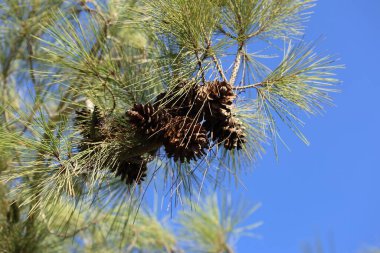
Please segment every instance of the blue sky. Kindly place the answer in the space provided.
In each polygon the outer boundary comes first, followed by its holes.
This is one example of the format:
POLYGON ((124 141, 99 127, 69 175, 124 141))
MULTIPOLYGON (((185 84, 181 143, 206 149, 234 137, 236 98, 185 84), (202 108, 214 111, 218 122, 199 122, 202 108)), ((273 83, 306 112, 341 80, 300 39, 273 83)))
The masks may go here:
POLYGON ((315 244, 319 239, 324 246, 326 253, 352 253, 357 252, 369 245, 380 245, 380 147, 380 110, 379 102, 380 86, 378 77, 380 70, 380 0, 374 0, 333 0, 325 1, 319 0, 306 30, 306 41, 313 40, 321 35, 325 38, 319 45, 322 51, 337 55, 346 68, 338 71, 339 77, 342 81, 340 85, 341 93, 333 95, 336 106, 328 108, 325 116, 308 118, 304 130, 312 144, 307 147, 293 135, 286 131, 281 134, 286 139, 291 151, 280 148, 279 160, 276 161, 272 152, 268 152, 255 166, 254 172, 242 177, 247 189, 238 188, 236 194, 243 196, 253 203, 259 202, 263 204, 259 211, 251 217, 250 221, 262 220, 265 224, 255 231, 262 239, 242 238, 237 245, 238 252, 283 253, 301 252, 301 246, 305 243, 315 244))

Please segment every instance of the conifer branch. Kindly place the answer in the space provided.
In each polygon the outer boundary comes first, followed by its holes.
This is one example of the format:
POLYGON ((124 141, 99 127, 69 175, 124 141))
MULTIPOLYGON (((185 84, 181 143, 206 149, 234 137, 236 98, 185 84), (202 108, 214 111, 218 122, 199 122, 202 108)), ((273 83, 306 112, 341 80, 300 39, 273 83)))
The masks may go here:
MULTIPOLYGON (((12 109, 1 109, 6 121, 0 127, 0 166, 4 156, 12 162, 1 168, 0 186, 5 183, 30 215, 22 214, 10 231, 15 231, 15 236, 0 230, 0 249, 5 238, 12 242, 26 238, 24 232, 33 235, 43 231, 48 235, 29 243, 39 246, 47 242, 84 242, 76 246, 79 251, 104 252, 128 251, 205 252, 233 253, 234 235, 256 228, 260 223, 239 227, 240 221, 256 209, 229 203, 218 204, 216 197, 210 199, 201 194, 207 182, 215 186, 223 175, 231 175, 238 180, 239 169, 249 167, 264 150, 263 144, 276 138, 277 118, 282 119, 299 137, 304 138, 297 126, 302 123, 295 112, 301 111, 313 114, 321 111, 323 104, 332 103, 329 95, 336 80, 333 75, 336 68, 329 57, 318 58, 306 45, 284 45, 284 59, 274 58, 261 49, 249 55, 251 38, 268 40, 268 48, 278 50, 271 41, 283 37, 287 41, 302 34, 304 15, 303 11, 312 6, 313 0, 259 1, 168 0, 140 1, 73 1, 69 3, 57 0, 10 1, 0 3, 0 65, 2 73, 2 100, 12 109), (193 211, 186 207, 178 218, 180 226, 175 235, 154 216, 141 211, 131 216, 153 182, 161 176, 173 203, 198 191, 200 205, 192 203, 193 211), (229 73, 225 72, 221 61, 231 48, 236 51, 229 73), (18 86, 34 84, 36 99, 18 91, 18 86), (256 89, 253 97, 240 90, 256 89), (23 74, 21 66, 29 67, 29 75, 23 74), (83 106, 86 100, 91 100, 94 105, 83 106), (270 66, 278 66, 273 69, 266 66, 268 59, 270 66), (25 55, 19 50, 25 45, 25 55)), ((0 218, 0 227, 4 219, 0 218)))
POLYGON ((229 83, 233 86, 234 86, 238 72, 239 72, 242 59, 241 60, 242 56, 244 43, 240 43, 237 51, 235 60, 233 66, 231 75, 229 83))
POLYGON ((221 25, 218 25, 218 30, 223 34, 232 39, 236 39, 236 37, 230 33, 225 30, 221 25))
POLYGON ((224 73, 224 71, 221 65, 220 64, 218 59, 215 54, 212 54, 212 58, 215 65, 219 74, 223 81, 227 82, 227 79, 224 73))
POLYGON ((244 90, 246 89, 255 88, 265 85, 265 83, 263 82, 259 82, 257 83, 248 85, 240 86, 234 86, 233 89, 236 90, 244 90))

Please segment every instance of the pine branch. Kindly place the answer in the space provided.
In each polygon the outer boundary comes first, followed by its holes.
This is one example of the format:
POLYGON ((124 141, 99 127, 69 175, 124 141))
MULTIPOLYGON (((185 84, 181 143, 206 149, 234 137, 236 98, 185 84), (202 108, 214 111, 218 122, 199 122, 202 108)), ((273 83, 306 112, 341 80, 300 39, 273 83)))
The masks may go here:
POLYGON ((233 66, 231 75, 229 83, 233 86, 234 86, 236 79, 238 73, 240 68, 241 62, 243 60, 241 60, 244 43, 240 43, 240 44, 237 51, 235 60, 233 66))
POLYGON ((220 64, 218 59, 215 54, 212 54, 212 58, 215 65, 219 73, 219 74, 223 81, 227 82, 227 79, 224 73, 224 71, 221 65, 220 64))
POLYGON ((228 32, 220 25, 218 25, 218 30, 223 34, 228 37, 232 39, 236 39, 236 37, 232 35, 232 34, 228 32))
MULTIPOLYGON (((40 222, 38 212, 43 209, 48 230, 60 238, 87 236, 95 242, 89 249, 115 251, 115 249, 181 252, 176 243, 182 238, 187 251, 222 252, 233 253, 232 236, 256 228, 259 224, 238 228, 239 223, 251 210, 225 202, 220 209, 214 198, 204 204, 196 205, 195 212, 185 210, 179 220, 182 225, 181 233, 176 237, 162 227, 161 222, 151 217, 137 215, 134 224, 130 222, 130 208, 141 201, 149 184, 157 179, 156 171, 161 171, 169 189, 167 195, 176 201, 193 194, 193 188, 203 189, 208 179, 215 186, 225 173, 239 179, 239 170, 248 166, 264 151, 263 143, 277 135, 267 136, 268 129, 275 133, 277 116, 303 139, 298 127, 300 123, 296 111, 315 113, 322 110, 322 105, 331 103, 329 95, 336 80, 332 76, 335 68, 330 58, 318 58, 310 50, 300 46, 286 48, 284 58, 272 72, 260 59, 272 57, 262 54, 267 49, 247 54, 253 38, 268 41, 268 49, 277 49, 275 39, 296 37, 302 33, 305 10, 311 6, 313 1, 259 1, 167 0, 145 1, 80 1, 73 2, 72 9, 67 9, 67 3, 57 12, 45 8, 41 1, 31 1, 19 7, 17 2, 6 1, 14 7, 5 10, 14 13, 8 16, 15 20, 28 18, 22 21, 35 37, 13 38, 0 35, 9 45, 0 52, 3 75, 3 100, 13 89, 5 90, 21 77, 19 66, 28 66, 30 70, 25 82, 35 84, 36 98, 32 103, 26 94, 19 95, 24 104, 12 111, 16 126, 8 130, 4 127, 0 129, 0 148, 10 149, 14 162, 2 173, 1 180, 7 183, 14 193, 23 197, 22 202, 30 207, 31 217, 28 232, 32 233, 40 222), (89 127, 93 135, 100 133, 100 139, 85 136, 83 129, 77 126, 72 111, 89 98, 95 104, 101 119, 89 127), (149 182, 140 185, 126 186, 116 175, 127 175, 122 170, 136 169, 142 171, 135 163, 144 162, 144 171, 152 172, 151 167, 156 166, 149 182), (152 104, 161 101, 160 107, 144 107, 142 113, 134 115, 142 122, 133 125, 123 113, 134 104, 147 105, 149 100, 152 104), (225 56, 230 48, 237 48, 228 79, 218 56, 225 56), (163 130, 163 137, 157 141, 139 130, 143 126, 153 134, 163 130), (254 88, 258 98, 254 99, 242 91, 254 88), (103 238, 105 231, 110 231, 111 245, 103 238), (158 128, 151 126, 152 120, 166 123, 158 128), (25 41, 27 54, 21 54, 19 49, 25 41), (90 212, 103 214, 101 223, 90 212), (158 118, 157 109, 166 111, 158 118), (29 132, 20 136, 19 128, 29 132), (48 223, 61 220, 65 224, 48 223), (21 65, 13 64, 15 59, 20 61, 21 65), (187 123, 187 127, 180 126, 181 121, 187 123), (24 113, 25 108, 31 108, 31 112, 24 113), (165 141, 165 149, 159 150, 165 141), (42 19, 41 26, 35 25, 42 19)), ((60 4, 59 0, 46 1, 50 6, 60 4)), ((5 117, 11 124, 12 118, 5 117)))
POLYGON ((258 83, 242 86, 234 86, 233 89, 236 90, 244 90, 252 88, 256 88, 264 85, 264 83, 263 82, 258 82, 258 83))

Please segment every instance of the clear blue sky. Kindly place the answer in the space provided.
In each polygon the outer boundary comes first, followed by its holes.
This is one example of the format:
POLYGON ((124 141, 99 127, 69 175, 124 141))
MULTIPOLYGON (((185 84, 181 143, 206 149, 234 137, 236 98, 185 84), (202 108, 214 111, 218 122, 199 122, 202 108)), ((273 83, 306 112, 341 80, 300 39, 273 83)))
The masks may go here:
POLYGON ((328 108, 325 116, 307 119, 304 130, 312 144, 307 147, 291 134, 285 131, 282 134, 291 148, 291 152, 281 148, 279 162, 275 161, 273 154, 269 152, 256 165, 254 171, 243 178, 247 187, 246 191, 239 188, 238 193, 253 202, 262 202, 263 206, 256 214, 252 216, 251 221, 263 220, 265 224, 255 232, 263 238, 259 239, 243 238, 238 242, 238 252, 281 253, 290 253, 301 252, 301 247, 304 242, 315 243, 318 239, 324 244, 326 253, 354 253, 368 245, 380 245, 380 107, 380 0, 319 0, 306 30, 306 41, 322 36, 326 38, 319 44, 326 52, 338 55, 347 68, 339 71, 339 78, 344 82, 340 85, 341 93, 334 95, 336 107, 328 108), (335 250, 329 250, 329 244, 334 244, 335 250))

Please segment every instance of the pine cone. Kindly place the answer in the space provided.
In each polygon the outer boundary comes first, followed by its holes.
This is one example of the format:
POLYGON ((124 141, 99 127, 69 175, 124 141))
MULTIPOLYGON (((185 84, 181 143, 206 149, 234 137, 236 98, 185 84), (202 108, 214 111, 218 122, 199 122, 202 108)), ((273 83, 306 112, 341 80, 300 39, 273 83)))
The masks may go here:
POLYGON ((134 161, 121 161, 112 168, 111 169, 112 172, 116 172, 115 176, 120 177, 122 181, 125 181, 127 185, 131 185, 135 182, 139 184, 143 181, 144 181, 147 174, 147 163, 143 158, 139 157, 134 161))
POLYGON ((196 160, 206 154, 205 150, 208 146, 208 140, 206 131, 201 124, 195 122, 193 118, 182 116, 175 116, 169 123, 167 127, 166 132, 164 136, 164 142, 165 150, 168 156, 169 157, 173 157, 175 162, 179 159, 182 163, 186 161, 196 160))
POLYGON ((245 127, 242 124, 240 120, 239 120, 235 117, 231 117, 226 120, 224 124, 219 127, 218 129, 214 129, 214 137, 213 135, 214 140, 218 140, 220 142, 224 142, 224 147, 229 150, 235 149, 236 148, 238 150, 242 149, 242 146, 246 141, 245 127))
POLYGON ((185 88, 188 84, 184 82, 181 82, 170 91, 168 92, 164 92, 158 95, 156 99, 155 105, 161 105, 173 116, 190 116, 190 114, 194 105, 194 100, 196 96, 197 92, 197 87, 198 86, 194 85, 190 88, 185 88))
POLYGON ((206 83, 202 86, 194 85, 181 93, 181 89, 185 89, 184 87, 189 84, 184 82, 180 83, 173 89, 169 93, 165 92, 158 95, 156 99, 155 105, 163 105, 168 112, 174 116, 187 116, 197 118, 198 122, 204 119, 199 115, 204 115, 204 117, 210 121, 217 121, 220 119, 224 121, 226 118, 230 116, 232 102, 236 97, 232 89, 232 86, 226 82, 221 82, 216 80, 216 81, 206 83), (201 111, 204 113, 199 113, 201 111))
POLYGON ((142 104, 135 104, 132 109, 128 110, 125 114, 129 117, 129 121, 139 129, 140 129, 142 133, 147 135, 150 137, 156 137, 158 138, 162 136, 164 128, 171 118, 171 115, 164 110, 159 110, 149 103, 144 105, 142 104))
POLYGON ((214 141, 223 142, 226 149, 231 150, 236 148, 239 150, 246 141, 245 137, 244 128, 239 120, 231 115, 231 111, 233 102, 236 97, 231 85, 226 82, 215 81, 213 82, 208 82, 198 90, 196 101, 197 104, 203 103, 204 118, 203 127, 208 131, 209 135, 214 141))
POLYGON ((231 106, 236 96, 233 91, 231 85, 226 82, 215 81, 213 82, 209 82, 199 88, 197 94, 196 99, 196 103, 198 108, 203 108, 206 120, 213 121, 218 120, 216 121, 223 120, 230 116, 231 110, 231 106))
POLYGON ((80 111, 76 111, 75 125, 79 130, 83 138, 80 145, 80 149, 83 150, 87 149, 89 147, 90 143, 102 141, 103 137, 100 130, 104 120, 98 108, 95 105, 93 112, 86 108, 81 109, 80 111))

